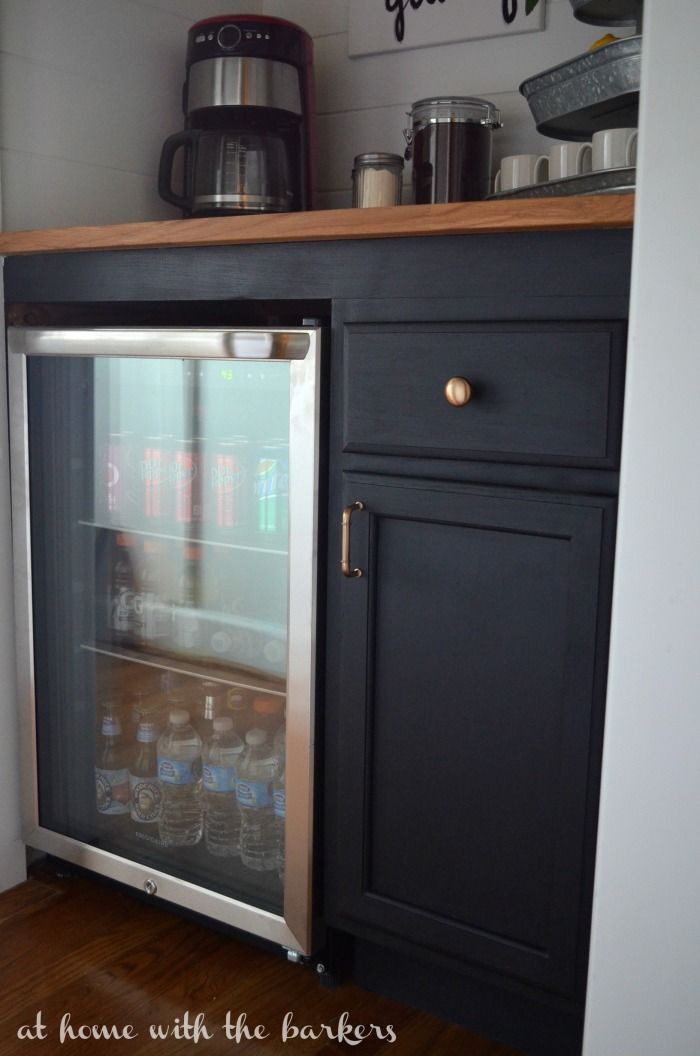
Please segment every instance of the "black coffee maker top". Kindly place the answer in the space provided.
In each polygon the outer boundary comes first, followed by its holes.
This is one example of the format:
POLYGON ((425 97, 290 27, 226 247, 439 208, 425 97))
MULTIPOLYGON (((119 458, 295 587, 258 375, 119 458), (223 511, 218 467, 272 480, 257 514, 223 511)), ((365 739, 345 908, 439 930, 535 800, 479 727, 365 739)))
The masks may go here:
POLYGON ((312 40, 308 33, 300 27, 283 19, 259 15, 223 15, 206 19, 196 23, 189 29, 186 62, 187 68, 200 60, 230 56, 243 56, 269 59, 286 62, 298 67, 310 66, 312 61, 312 40))

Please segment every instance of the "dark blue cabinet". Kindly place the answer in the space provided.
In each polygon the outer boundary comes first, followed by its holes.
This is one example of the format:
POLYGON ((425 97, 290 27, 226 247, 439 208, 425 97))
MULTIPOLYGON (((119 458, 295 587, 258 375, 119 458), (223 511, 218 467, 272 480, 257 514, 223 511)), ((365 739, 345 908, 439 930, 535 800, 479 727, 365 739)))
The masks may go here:
POLYGON ((427 952, 446 954, 567 995, 575 994, 579 951, 591 728, 600 697, 605 655, 597 628, 602 552, 612 546, 614 500, 347 473, 343 480, 343 502, 364 504, 353 516, 349 556, 363 576, 343 579, 339 587, 339 681, 342 704, 335 712, 331 792, 335 807, 330 850, 333 880, 327 896, 332 923, 361 935, 388 938, 427 952))
POLYGON ((315 317, 330 325, 324 356, 319 523, 328 558, 319 560, 317 745, 325 760, 319 801, 318 890, 331 948, 351 946, 350 975, 361 984, 428 1009, 535 1056, 571 1056, 580 1050, 595 852, 621 433, 631 231, 586 230, 287 244, 37 255, 7 259, 5 270, 8 321, 16 325, 281 325, 315 317), (340 571, 342 510, 361 501, 350 522, 349 559, 364 575, 346 579, 340 571), (447 403, 444 388, 452 378, 468 380, 473 398, 462 408, 447 403))
POLYGON ((572 1056, 580 1050, 589 938, 603 728, 623 397, 626 327, 624 312, 602 317, 592 260, 583 259, 592 297, 582 294, 577 305, 543 297, 536 317, 520 295, 504 298, 499 308, 487 299, 347 302, 336 309, 331 395, 325 790, 325 914, 332 927, 353 937, 356 980, 446 1016, 536 1056, 572 1056), (347 567, 363 572, 349 579, 340 571, 341 512, 351 508, 347 567), (454 381, 471 398, 460 407, 449 403, 454 381))

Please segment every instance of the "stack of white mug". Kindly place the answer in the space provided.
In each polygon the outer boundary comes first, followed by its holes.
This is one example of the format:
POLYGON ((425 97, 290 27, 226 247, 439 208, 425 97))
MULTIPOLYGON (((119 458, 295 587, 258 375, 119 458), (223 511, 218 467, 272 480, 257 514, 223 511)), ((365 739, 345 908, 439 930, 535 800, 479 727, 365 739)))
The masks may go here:
POLYGON ((636 165, 637 141, 637 130, 633 128, 616 128, 598 131, 593 135, 591 143, 555 143, 545 155, 523 154, 504 157, 494 185, 495 193, 506 192, 549 181, 555 181, 590 173, 619 168, 628 168, 636 165))

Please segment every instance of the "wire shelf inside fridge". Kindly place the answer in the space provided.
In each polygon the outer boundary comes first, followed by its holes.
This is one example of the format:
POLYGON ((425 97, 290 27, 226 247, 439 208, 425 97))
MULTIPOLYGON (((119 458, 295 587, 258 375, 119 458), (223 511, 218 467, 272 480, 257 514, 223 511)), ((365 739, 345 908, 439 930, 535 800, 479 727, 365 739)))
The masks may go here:
POLYGON ((270 546, 255 545, 242 542, 232 542, 214 538, 210 539, 188 534, 176 534, 157 531, 146 530, 125 525, 110 524, 94 520, 82 519, 78 522, 83 527, 138 536, 144 538, 150 538, 176 542, 185 545, 199 546, 200 545, 274 556, 288 557, 288 549, 270 546))
POLYGON ((249 691, 285 698, 284 680, 274 680, 261 677, 249 669, 190 662, 185 663, 174 658, 150 654, 135 650, 106 643, 81 643, 80 649, 114 659, 200 680, 217 682, 223 685, 249 691))

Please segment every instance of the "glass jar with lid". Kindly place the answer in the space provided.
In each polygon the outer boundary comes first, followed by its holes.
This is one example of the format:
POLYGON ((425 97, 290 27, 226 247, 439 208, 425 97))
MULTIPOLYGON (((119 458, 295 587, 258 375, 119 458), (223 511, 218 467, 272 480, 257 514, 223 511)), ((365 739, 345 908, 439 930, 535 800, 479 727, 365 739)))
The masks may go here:
POLYGON ((353 184, 353 207, 370 207, 393 206, 401 204, 401 197, 404 162, 399 154, 375 152, 356 155, 352 174, 353 184))
POLYGON ((407 144, 406 158, 413 158, 413 182, 416 204, 480 200, 486 198, 490 189, 493 131, 501 127, 500 111, 489 101, 474 97, 429 97, 414 103, 410 112, 411 126, 405 133, 407 144))

